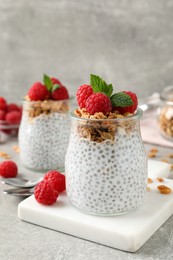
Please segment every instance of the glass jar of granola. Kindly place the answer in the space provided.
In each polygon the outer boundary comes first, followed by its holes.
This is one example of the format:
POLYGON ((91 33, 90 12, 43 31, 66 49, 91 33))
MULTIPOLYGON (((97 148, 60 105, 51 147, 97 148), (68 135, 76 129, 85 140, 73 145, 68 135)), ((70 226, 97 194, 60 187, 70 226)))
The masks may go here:
POLYGON ((171 141, 173 141, 173 86, 168 86, 170 87, 165 88, 160 97, 161 101, 161 102, 160 106, 158 110, 158 123, 160 131, 160 132, 162 135, 164 137, 170 140, 171 141))
POLYGON ((22 119, 19 131, 19 136, 20 154, 21 160, 24 166, 31 169, 35 171, 44 171, 48 170, 57 169, 62 171, 64 168, 64 163, 66 150, 68 145, 69 137, 70 120, 69 115, 69 100, 63 100, 57 101, 53 100, 35 101, 23 101, 23 112, 22 119))
POLYGON ((72 115, 72 119, 71 134, 65 162, 66 184, 67 194, 72 204, 86 213, 98 215, 108 216, 127 213, 136 210, 142 203, 146 193, 147 177, 147 161, 146 154, 141 137, 140 130, 139 120, 142 114, 141 108, 136 113, 128 116, 118 115, 115 113, 111 113, 107 116, 102 113, 97 113, 93 116, 87 116, 85 109, 77 110, 72 115))

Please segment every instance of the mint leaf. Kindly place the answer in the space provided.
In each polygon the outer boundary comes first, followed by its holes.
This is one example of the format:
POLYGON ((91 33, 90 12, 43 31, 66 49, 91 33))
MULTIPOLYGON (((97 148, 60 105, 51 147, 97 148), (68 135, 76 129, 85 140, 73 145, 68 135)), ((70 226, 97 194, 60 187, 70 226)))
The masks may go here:
POLYGON ((110 99, 111 99, 111 102, 114 107, 124 107, 133 105, 134 103, 130 96, 127 94, 123 92, 120 92, 113 94, 110 99))
POLYGON ((96 75, 90 74, 90 85, 91 85, 94 92, 102 92, 108 96, 110 97, 113 91, 113 87, 112 84, 110 84, 108 85, 103 79, 96 75))
POLYGON ((109 88, 107 88, 107 93, 109 94, 106 94, 110 97, 113 91, 113 85, 111 84, 108 85, 109 88))
POLYGON ((52 90, 52 92, 61 87, 60 86, 59 84, 58 84, 54 84, 52 90))
POLYGON ((91 74, 90 75, 90 84, 92 87, 94 92, 102 92, 103 84, 102 80, 99 76, 91 74))
POLYGON ((48 90, 48 91, 52 91, 53 85, 51 79, 48 75, 44 74, 43 78, 43 82, 46 87, 48 90))

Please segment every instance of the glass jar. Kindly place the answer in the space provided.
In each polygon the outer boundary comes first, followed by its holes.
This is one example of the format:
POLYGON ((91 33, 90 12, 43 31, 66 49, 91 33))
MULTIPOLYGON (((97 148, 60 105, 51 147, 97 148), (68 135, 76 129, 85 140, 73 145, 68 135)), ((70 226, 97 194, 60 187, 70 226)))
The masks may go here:
POLYGON ((173 86, 168 86, 170 87, 165 88, 162 93, 160 97, 161 102, 160 106, 158 110, 158 123, 161 135, 167 139, 168 139, 171 141, 173 141, 173 86))
POLYGON ((72 115, 72 122, 70 139, 65 161, 66 185, 67 194, 72 204, 86 213, 98 215, 108 216, 127 213, 136 210, 142 203, 146 193, 147 177, 147 157, 141 137, 139 121, 143 111, 139 108, 135 115, 129 117, 112 119, 90 119, 80 118, 72 115))
POLYGON ((43 101, 23 101, 23 112, 22 119, 19 130, 19 137, 20 155, 21 161, 24 166, 35 171, 46 172, 44 171, 55 169, 62 171, 64 170, 64 166, 65 156, 68 144, 69 138, 70 119, 69 114, 69 100, 56 101, 50 100, 43 101))

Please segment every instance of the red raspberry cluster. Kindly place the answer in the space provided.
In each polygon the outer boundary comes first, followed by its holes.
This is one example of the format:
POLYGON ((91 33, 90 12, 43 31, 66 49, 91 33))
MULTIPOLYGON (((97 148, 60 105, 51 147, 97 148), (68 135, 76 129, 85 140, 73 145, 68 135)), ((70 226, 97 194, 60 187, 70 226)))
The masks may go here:
MULTIPOLYGON (((57 199, 60 193, 64 191, 66 188, 65 177, 66 176, 61 173, 55 170, 51 170, 45 174, 43 181, 39 182, 36 186, 34 190, 34 194, 36 201, 42 204, 46 205, 50 205, 56 202, 57 199)), ((0 176, 6 178, 12 178, 17 176, 18 172, 18 168, 15 162, 14 161, 6 160, 8 161, 1 162, 0 165, 0 176)))
POLYGON ((125 112, 133 113, 136 111, 138 103, 137 97, 135 93, 128 91, 123 91, 119 93, 112 95, 113 88, 112 84, 108 84, 98 76, 94 75, 91 75, 91 84, 89 85, 85 84, 79 87, 76 94, 78 104, 81 109, 84 108, 92 115, 98 112, 103 112, 101 113, 106 114, 115 110, 122 114, 127 113, 125 112), (131 101, 129 106, 129 100, 131 101))
POLYGON ((50 78, 49 76, 45 75, 44 74, 43 83, 39 82, 35 82, 30 88, 28 92, 28 96, 31 101, 41 101, 49 99, 56 100, 64 100, 69 98, 69 96, 67 88, 56 78, 50 78))
POLYGON ((4 97, 0 97, 0 132, 2 132, 6 134, 6 135, 17 134, 18 132, 18 128, 21 120, 22 114, 22 107, 14 103, 7 103, 6 99, 4 97))
POLYGON ((87 85, 85 84, 81 86, 80 86, 77 92, 77 101, 80 108, 86 108, 86 109, 90 114, 94 114, 97 112, 103 112, 104 114, 108 113, 112 110, 112 106, 109 97, 107 97, 104 93, 98 92, 99 93, 94 93, 94 92, 91 85, 87 85))
POLYGON ((5 121, 9 124, 19 124, 21 119, 22 113, 22 107, 17 105, 18 104, 12 103, 7 103, 6 99, 2 97, 0 97, 0 119, 1 121, 5 121))
POLYGON ((61 173, 55 170, 53 170, 46 173, 42 182, 38 183, 34 190, 34 194, 35 198, 37 201, 38 202, 45 205, 50 205, 56 202, 57 199, 60 193, 64 191, 66 189, 65 182, 65 176, 61 173))

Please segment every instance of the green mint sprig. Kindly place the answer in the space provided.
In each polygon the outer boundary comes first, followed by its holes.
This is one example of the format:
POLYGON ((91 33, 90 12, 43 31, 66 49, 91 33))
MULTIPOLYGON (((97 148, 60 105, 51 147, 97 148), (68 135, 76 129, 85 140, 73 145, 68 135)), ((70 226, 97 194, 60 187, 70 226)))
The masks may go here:
POLYGON ((133 105, 134 103, 130 96, 127 94, 123 92, 119 92, 114 94, 110 97, 111 101, 111 102, 113 106, 114 107, 125 107, 133 105))
POLYGON ((123 92, 119 92, 114 94, 112 94, 113 90, 113 86, 112 84, 108 84, 100 77, 96 75, 92 74, 90 74, 90 85, 91 85, 94 92, 101 92, 105 94, 109 97, 110 97, 111 102, 113 107, 125 107, 133 105, 134 103, 130 96, 127 94, 123 92))
POLYGON ((52 92, 57 89, 61 87, 60 86, 59 84, 53 84, 51 79, 48 75, 44 74, 43 78, 43 82, 46 87, 50 93, 51 92, 52 92))
POLYGON ((101 92, 105 94, 109 97, 110 97, 113 91, 113 87, 112 84, 108 84, 100 77, 96 75, 91 74, 90 77, 90 84, 92 87, 94 92, 101 92))

